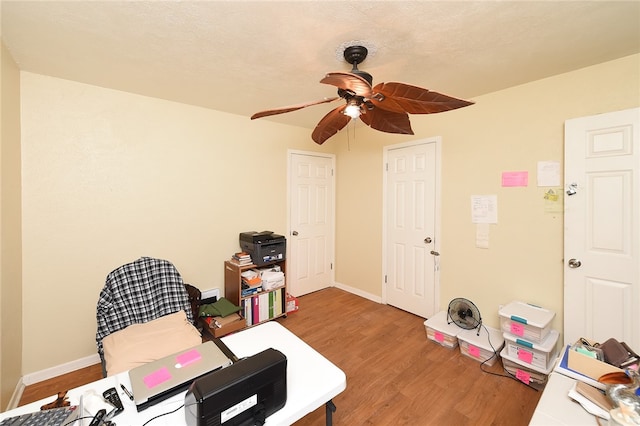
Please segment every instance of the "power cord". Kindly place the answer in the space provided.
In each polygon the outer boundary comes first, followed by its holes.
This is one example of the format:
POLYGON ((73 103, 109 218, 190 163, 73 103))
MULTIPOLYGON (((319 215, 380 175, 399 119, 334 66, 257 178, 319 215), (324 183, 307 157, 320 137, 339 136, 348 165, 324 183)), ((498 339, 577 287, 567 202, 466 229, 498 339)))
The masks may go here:
POLYGON ((154 420, 155 420, 160 417, 174 413, 178 411, 184 407, 185 405, 183 404, 171 411, 160 414, 153 417, 143 424, 142 426, 146 426, 147 425, 154 420))
POLYGON ((523 381, 519 379, 514 375, 507 371, 503 365, 503 371, 507 374, 501 374, 489 371, 483 368, 486 363, 495 357, 498 359, 498 353, 491 341, 490 335, 489 331, 485 325, 481 323, 480 326, 484 328, 487 333, 488 342, 493 352, 492 356, 483 361, 480 365, 480 368, 482 372, 496 376, 510 378, 517 381, 538 392, 538 389, 523 381))

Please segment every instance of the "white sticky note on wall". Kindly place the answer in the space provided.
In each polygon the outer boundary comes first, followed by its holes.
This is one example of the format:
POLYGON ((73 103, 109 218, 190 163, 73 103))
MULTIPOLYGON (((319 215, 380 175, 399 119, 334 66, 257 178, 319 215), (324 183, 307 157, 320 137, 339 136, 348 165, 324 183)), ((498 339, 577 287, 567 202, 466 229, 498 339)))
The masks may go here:
POLYGON ((476 226, 476 247, 478 248, 489 249, 489 235, 490 225, 486 223, 477 223, 476 226))
POLYGON ((537 165, 537 186, 542 187, 548 186, 551 187, 555 187, 560 186, 561 170, 559 161, 539 161, 537 165))

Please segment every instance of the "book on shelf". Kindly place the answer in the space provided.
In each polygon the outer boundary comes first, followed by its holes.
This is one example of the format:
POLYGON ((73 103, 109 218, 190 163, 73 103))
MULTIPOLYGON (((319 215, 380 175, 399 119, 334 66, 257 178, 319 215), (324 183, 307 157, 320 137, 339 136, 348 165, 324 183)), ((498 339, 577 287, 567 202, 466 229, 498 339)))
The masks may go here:
POLYGON ((252 261, 244 262, 239 261, 236 259, 232 258, 228 261, 231 263, 235 265, 243 267, 248 266, 255 266, 252 261))
POLYGON ((241 292, 241 296, 244 297, 246 297, 254 295, 261 291, 261 287, 249 287, 247 288, 243 288, 241 292))
POLYGON ((247 285, 249 287, 257 287, 262 285, 262 281, 260 277, 256 276, 251 278, 246 277, 242 277, 242 283, 247 285))
POLYGON ((253 264, 252 260, 249 254, 245 252, 237 252, 239 253, 234 253, 230 260, 233 263, 242 266, 254 265, 253 264))
POLYGON ((241 305, 247 325, 254 325, 280 316, 284 313, 283 296, 283 289, 279 289, 271 292, 263 292, 242 300, 241 305))

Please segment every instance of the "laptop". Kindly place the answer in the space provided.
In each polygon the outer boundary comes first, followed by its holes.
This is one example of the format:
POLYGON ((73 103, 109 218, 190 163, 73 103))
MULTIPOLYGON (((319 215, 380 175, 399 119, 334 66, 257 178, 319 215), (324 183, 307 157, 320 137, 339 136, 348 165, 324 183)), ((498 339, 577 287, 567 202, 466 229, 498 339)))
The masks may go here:
MULTIPOLYGON (((134 400, 138 411, 142 410, 187 389, 194 380, 213 371, 229 366, 232 361, 222 348, 211 340, 196 346, 134 368, 129 371, 129 376, 132 388, 134 400)), ((218 345, 225 345, 220 341, 218 345)))

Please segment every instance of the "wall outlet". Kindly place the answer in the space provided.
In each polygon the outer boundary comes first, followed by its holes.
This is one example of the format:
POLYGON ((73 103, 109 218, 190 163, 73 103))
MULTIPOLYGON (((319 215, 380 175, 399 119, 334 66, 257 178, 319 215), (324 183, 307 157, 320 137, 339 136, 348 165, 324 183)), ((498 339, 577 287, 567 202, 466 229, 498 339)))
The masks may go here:
POLYGON ((220 289, 216 288, 212 288, 214 289, 210 289, 201 291, 201 298, 204 299, 215 297, 219 300, 221 296, 220 295, 220 289))

